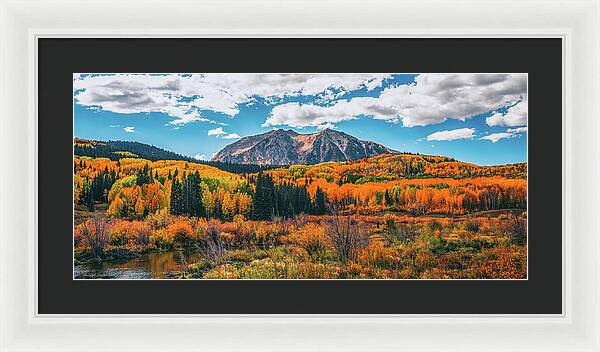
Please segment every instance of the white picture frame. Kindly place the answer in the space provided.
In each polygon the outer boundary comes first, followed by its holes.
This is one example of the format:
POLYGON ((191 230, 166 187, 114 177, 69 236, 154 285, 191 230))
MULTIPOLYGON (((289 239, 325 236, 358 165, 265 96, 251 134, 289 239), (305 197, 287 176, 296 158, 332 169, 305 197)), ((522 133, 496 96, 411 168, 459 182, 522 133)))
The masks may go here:
POLYGON ((0 142, 1 146, 0 203, 0 351, 159 351, 218 350, 273 351, 291 350, 350 351, 408 350, 449 351, 600 351, 600 248, 599 233, 600 125, 600 2, 594 0, 568 1, 541 0, 492 2, 483 0, 433 1, 307 1, 286 3, 274 0, 176 1, 34 1, 0 1, 0 142), (550 37, 563 39, 563 189, 548 193, 562 194, 563 224, 563 315, 415 315, 253 315, 42 315, 37 312, 36 266, 37 208, 37 51, 37 39, 43 37, 444 37, 550 37))

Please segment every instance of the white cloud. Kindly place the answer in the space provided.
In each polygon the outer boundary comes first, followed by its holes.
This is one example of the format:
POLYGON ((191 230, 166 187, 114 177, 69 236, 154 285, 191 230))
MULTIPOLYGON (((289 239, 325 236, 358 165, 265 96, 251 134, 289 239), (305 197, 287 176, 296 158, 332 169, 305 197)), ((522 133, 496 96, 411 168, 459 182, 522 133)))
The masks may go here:
POLYGON ((427 136, 427 141, 450 141, 460 139, 470 139, 474 137, 475 129, 471 128, 460 128, 462 129, 447 130, 436 132, 431 134, 427 136))
POLYGON ((199 160, 207 160, 207 158, 205 154, 196 154, 194 157, 194 159, 199 160))
POLYGON ((510 127, 527 125, 527 119, 528 101, 526 97, 525 99, 508 108, 505 113, 496 112, 491 116, 486 119, 486 123, 490 126, 510 126, 510 127))
POLYGON ((111 125, 108 127, 113 128, 119 128, 122 126, 118 125, 111 125))
POLYGON ((331 129, 335 129, 335 125, 331 123, 325 123, 318 126, 317 125, 317 130, 331 129))
POLYGON ((135 127, 131 126, 127 126, 129 127, 124 127, 123 130, 128 133, 134 133, 135 131, 135 127))
POLYGON ((502 139, 506 139, 518 137, 517 136, 522 133, 527 133, 528 127, 521 127, 519 128, 512 129, 510 128, 505 131, 507 132, 494 133, 480 138, 480 139, 485 140, 489 140, 495 143, 502 139))
POLYGON ((213 135, 217 137, 221 137, 224 139, 236 139, 241 138, 238 134, 234 133, 229 133, 225 131, 224 131, 222 127, 219 127, 208 131, 208 136, 209 136, 213 135))
POLYGON ((496 133, 490 134, 480 138, 482 140, 489 140, 495 143, 502 139, 513 138, 515 135, 511 133, 502 132, 500 133, 496 133))
POLYGON ((527 133, 528 131, 528 127, 518 127, 520 128, 511 129, 507 129, 507 132, 514 133, 527 133))
POLYGON ((234 133, 230 133, 230 134, 225 135, 221 138, 228 139, 236 139, 241 138, 238 134, 234 133))
POLYGON ((274 103, 286 97, 324 95, 333 97, 362 88, 371 90, 382 85, 383 81, 392 76, 388 74, 193 74, 189 75, 175 74, 154 75, 142 74, 125 74, 86 76, 74 74, 74 95, 77 103, 83 106, 124 114, 157 112, 167 114, 175 119, 170 124, 184 124, 196 121, 210 121, 200 116, 200 111, 208 110, 225 114, 232 117, 238 114, 240 105, 252 103, 258 97, 274 103))
POLYGON ((220 136, 218 135, 228 134, 220 127, 213 129, 208 131, 208 136, 215 135, 220 136))
POLYGON ((318 126, 327 123, 334 123, 364 116, 396 123, 400 121, 407 127, 428 125, 440 123, 448 119, 464 120, 470 117, 514 104, 522 99, 526 102, 527 86, 527 76, 523 74, 422 74, 417 76, 413 84, 393 86, 384 89, 379 97, 356 97, 349 100, 341 100, 326 106, 311 104, 288 103, 276 106, 262 126, 286 125, 296 127, 318 126))
POLYGON ((202 121, 206 122, 210 122, 211 120, 201 117, 199 113, 196 111, 192 111, 176 119, 169 122, 168 124, 173 125, 183 125, 191 122, 202 121))

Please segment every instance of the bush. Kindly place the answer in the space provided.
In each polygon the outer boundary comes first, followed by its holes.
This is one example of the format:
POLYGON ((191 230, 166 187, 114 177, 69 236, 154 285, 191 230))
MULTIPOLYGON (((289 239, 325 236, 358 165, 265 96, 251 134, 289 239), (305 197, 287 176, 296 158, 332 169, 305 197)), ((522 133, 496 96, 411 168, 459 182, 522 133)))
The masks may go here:
POLYGON ((525 246, 500 246, 494 248, 484 249, 473 257, 469 265, 469 270, 473 278, 500 279, 521 279, 527 277, 527 252, 525 246))
POLYGON ((394 215, 388 213, 383 216, 383 233, 387 241, 391 243, 401 242, 402 243, 406 243, 414 241, 418 233, 418 231, 414 223, 406 224, 397 223, 394 215))
POLYGON ((392 269, 397 267, 399 263, 399 258, 398 253, 394 250, 385 246, 382 240, 373 240, 368 246, 361 250, 358 257, 358 261, 362 264, 369 267, 379 269, 392 269))
POLYGON ((443 225, 441 222, 434 220, 433 220, 429 222, 427 226, 432 233, 436 231, 440 231, 443 229, 443 225))
POLYGON ((512 243, 516 245, 522 245, 526 243, 527 239, 527 220, 521 216, 517 216, 510 214, 507 219, 503 223, 503 232, 507 234, 510 238, 512 243))
POLYGON ((205 253, 204 253, 206 257, 214 261, 224 255, 227 249, 227 244, 225 240, 226 236, 222 237, 219 227, 217 226, 218 222, 212 221, 208 223, 205 233, 204 244, 205 253))
POLYGON ((115 246, 130 245, 147 245, 149 242, 149 238, 151 231, 150 227, 147 223, 140 221, 113 220, 109 225, 110 243, 115 246))
POLYGON ((286 241, 298 245, 304 249, 312 259, 317 260, 324 259, 331 245, 329 237, 326 235, 324 227, 314 223, 308 223, 295 231, 286 238, 286 241))
POLYGON ((172 217, 169 213, 168 208, 164 208, 159 210, 154 213, 147 216, 146 221, 153 229, 157 230, 165 228, 172 223, 172 217))
POLYGON ((356 221, 352 220, 351 217, 346 217, 345 220, 340 217, 335 217, 334 219, 328 222, 328 227, 327 229, 337 256, 344 265, 351 261, 355 260, 359 250, 364 244, 365 240, 364 235, 361 234, 356 221))
POLYGON ((182 218, 178 218, 175 222, 168 226, 166 230, 169 235, 174 241, 179 242, 183 244, 189 244, 189 241, 193 239, 194 231, 190 223, 187 219, 182 218))
POLYGON ((223 264, 225 265, 220 265, 212 269, 202 276, 202 278, 207 279, 236 279, 240 278, 237 268, 233 265, 229 264, 223 264))
POLYGON ((422 238, 426 245, 427 249, 436 254, 443 254, 446 250, 446 246, 447 242, 443 237, 439 229, 432 232, 432 233, 428 232, 423 235, 422 238))
POLYGON ((161 229, 157 231, 156 231, 150 235, 149 240, 151 244, 160 249, 169 249, 172 247, 173 243, 173 238, 167 230, 168 229, 161 229))
POLYGON ((80 233, 81 237, 83 237, 87 246, 95 257, 101 257, 104 253, 104 251, 109 242, 110 237, 107 224, 106 218, 97 216, 80 224, 77 229, 80 233))
POLYGON ((470 220, 465 223, 465 230, 471 232, 476 233, 480 231, 481 223, 477 220, 470 220))

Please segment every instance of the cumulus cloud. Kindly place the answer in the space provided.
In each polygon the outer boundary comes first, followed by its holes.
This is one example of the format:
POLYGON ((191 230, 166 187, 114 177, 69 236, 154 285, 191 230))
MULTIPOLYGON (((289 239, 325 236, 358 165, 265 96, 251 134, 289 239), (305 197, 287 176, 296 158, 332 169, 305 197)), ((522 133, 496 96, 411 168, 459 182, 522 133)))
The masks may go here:
POLYGON ((528 129, 528 127, 518 127, 520 128, 511 129, 507 129, 507 132, 514 133, 527 133, 528 129))
POLYGON ((334 123, 364 116, 396 123, 401 121, 404 127, 423 126, 440 123, 448 119, 466 120, 467 118, 515 104, 520 101, 526 102, 527 88, 527 76, 523 74, 422 74, 417 76, 413 84, 392 86, 384 89, 378 97, 357 97, 347 100, 339 100, 329 105, 324 105, 289 103, 276 106, 262 126, 286 125, 294 127, 314 127, 328 123, 334 123))
POLYGON ((527 127, 519 127, 521 128, 510 129, 512 128, 507 129, 506 132, 495 133, 479 138, 482 140, 489 140, 495 143, 502 139, 505 139, 514 138, 523 133, 527 133, 527 127))
POLYGON ((201 154, 197 153, 199 154, 194 155, 194 159, 199 160, 207 160, 207 158, 205 154, 201 154))
POLYGON ((496 112, 491 116, 486 119, 486 123, 490 126, 508 126, 512 127, 517 126, 523 126, 527 125, 527 118, 528 102, 527 97, 507 109, 504 113, 496 112))
POLYGON ((135 131, 135 127, 131 126, 127 126, 129 127, 124 127, 123 130, 128 133, 134 133, 135 131))
POLYGON ((511 138, 515 137, 514 136, 514 134, 505 132, 500 132, 502 133, 496 133, 490 134, 480 138, 482 140, 489 140, 495 143, 502 139, 511 138))
POLYGON ((215 135, 221 135, 226 134, 228 133, 224 131, 223 128, 219 127, 219 128, 212 129, 207 132, 208 136, 215 135))
POLYGON ((385 79, 391 78, 390 74, 163 74, 159 75, 139 74, 89 75, 74 74, 74 96, 78 104, 91 108, 96 108, 117 113, 129 114, 134 113, 164 113, 174 118, 170 124, 185 124, 197 121, 210 121, 199 114, 204 110, 222 113, 231 117, 238 115, 240 105, 254 103, 258 97, 268 102, 274 103, 286 97, 309 96, 321 95, 325 98, 334 98, 342 94, 360 89, 372 90, 382 85, 385 79))
POLYGON ((450 141, 460 139, 470 139, 474 137, 475 129, 471 128, 463 128, 459 129, 439 131, 426 136, 428 141, 450 141))
POLYGON ((222 127, 217 127, 219 128, 213 129, 208 131, 208 136, 215 135, 213 136, 221 137, 224 139, 236 139, 241 138, 238 134, 234 133, 229 133, 225 131, 224 131, 222 127))
POLYGON ((335 125, 331 123, 324 123, 324 124, 317 126, 317 130, 334 129, 335 127, 335 125))
POLYGON ((241 138, 238 134, 234 133, 230 133, 230 134, 225 135, 221 138, 228 139, 236 139, 241 138))

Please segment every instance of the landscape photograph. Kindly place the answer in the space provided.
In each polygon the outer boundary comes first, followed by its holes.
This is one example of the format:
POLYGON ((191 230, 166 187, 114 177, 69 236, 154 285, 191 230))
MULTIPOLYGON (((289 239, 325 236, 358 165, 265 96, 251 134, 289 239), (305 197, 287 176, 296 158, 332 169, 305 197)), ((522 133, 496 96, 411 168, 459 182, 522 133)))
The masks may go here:
POLYGON ((122 280, 245 280, 362 280, 366 279, 423 280, 479 279, 522 280, 528 279, 527 172, 528 78, 526 73, 83 73, 74 73, 73 84, 73 280, 117 279, 122 280))

